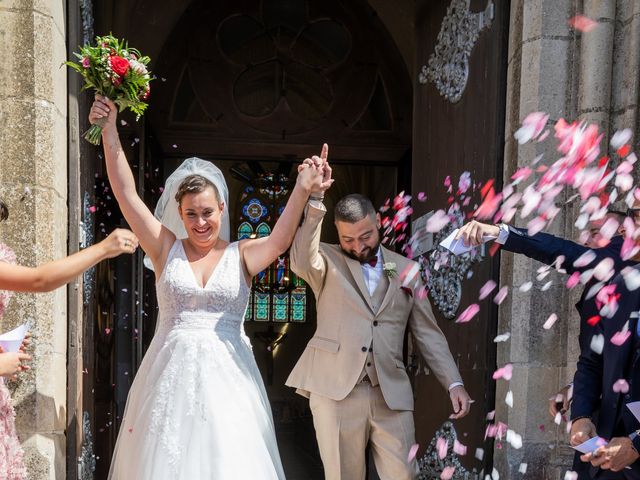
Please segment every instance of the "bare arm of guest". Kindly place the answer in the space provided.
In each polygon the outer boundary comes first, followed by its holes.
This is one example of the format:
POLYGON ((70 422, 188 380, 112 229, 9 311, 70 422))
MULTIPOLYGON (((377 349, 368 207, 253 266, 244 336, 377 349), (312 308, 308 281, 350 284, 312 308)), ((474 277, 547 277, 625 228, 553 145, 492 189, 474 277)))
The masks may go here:
POLYGON ((52 261, 37 267, 28 267, 0 262, 0 290, 7 290, 29 292, 47 292, 55 289, 71 281, 83 272, 103 260, 117 256, 123 253, 133 253, 139 244, 137 238, 131 231, 124 229, 116 229, 104 240, 65 258, 52 261))

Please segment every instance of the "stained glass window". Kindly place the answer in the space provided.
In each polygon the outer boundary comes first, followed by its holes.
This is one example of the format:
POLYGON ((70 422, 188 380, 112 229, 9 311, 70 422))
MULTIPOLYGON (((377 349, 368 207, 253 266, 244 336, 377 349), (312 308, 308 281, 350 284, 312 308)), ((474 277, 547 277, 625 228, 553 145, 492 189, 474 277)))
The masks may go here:
MULTIPOLYGON (((288 252, 281 256, 265 270, 254 277, 250 299, 245 315, 246 321, 273 322, 305 322, 307 318, 307 305, 308 285, 290 270, 288 252)), ((282 175, 274 174, 263 174, 256 180, 256 187, 250 185, 245 187, 241 199, 242 204, 236 230, 238 239, 259 238, 269 235, 279 215, 281 215, 289 195, 288 179, 282 175)))

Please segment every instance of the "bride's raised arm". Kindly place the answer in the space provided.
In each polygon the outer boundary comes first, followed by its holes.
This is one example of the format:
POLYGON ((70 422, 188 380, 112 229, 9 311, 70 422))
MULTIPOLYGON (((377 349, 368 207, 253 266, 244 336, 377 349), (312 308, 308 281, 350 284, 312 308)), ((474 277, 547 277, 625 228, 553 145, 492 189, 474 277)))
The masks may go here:
POLYGON ((246 271, 252 278, 267 267, 288 249, 292 242, 308 199, 311 193, 323 192, 332 184, 331 169, 327 162, 328 146, 324 143, 321 156, 305 160, 304 165, 299 170, 295 185, 282 214, 277 221, 270 236, 258 239, 244 240, 241 244, 241 249, 246 271))
POLYGON ((175 239, 173 233, 164 227, 147 207, 137 193, 135 181, 121 144, 116 126, 117 106, 109 99, 97 94, 89 115, 89 121, 93 124, 103 119, 107 119, 102 129, 102 138, 108 177, 114 194, 121 210, 128 224, 139 240, 141 246, 152 261, 157 272, 162 271, 162 263, 175 239))

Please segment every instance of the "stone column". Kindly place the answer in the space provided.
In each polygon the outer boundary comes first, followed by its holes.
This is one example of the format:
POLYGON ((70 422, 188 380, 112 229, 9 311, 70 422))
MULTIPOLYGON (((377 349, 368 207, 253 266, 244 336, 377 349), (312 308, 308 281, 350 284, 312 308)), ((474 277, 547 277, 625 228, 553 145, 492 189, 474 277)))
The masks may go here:
MULTIPOLYGON (((66 58, 64 1, 7 0, 0 2, 0 49, 3 53, 0 69, 0 196, 10 205, 9 221, 0 225, 0 240, 14 249, 21 264, 33 266, 65 255, 67 250, 67 121, 67 101, 66 68, 60 66, 66 58)), ((16 294, 0 325, 3 331, 26 321, 31 322, 34 339, 32 370, 21 375, 13 394, 19 434, 24 446, 30 479, 65 479, 66 361, 67 300, 65 287, 48 294, 16 294)))
MULTIPOLYGON (((523 437, 523 447, 517 450, 504 441, 501 448, 495 448, 494 462, 501 479, 522 478, 518 470, 521 463, 527 463, 527 477, 539 479, 562 478, 571 463, 572 451, 568 448, 564 424, 560 427, 555 425, 547 412, 549 397, 570 380, 577 355, 578 320, 572 305, 576 299, 563 287, 564 278, 554 272, 542 281, 536 280, 537 270, 542 264, 520 255, 501 253, 501 284, 511 287, 510 294, 500 308, 498 333, 511 332, 511 339, 507 342, 498 344, 498 367, 510 363, 514 366, 512 381, 498 380, 496 392, 496 420, 503 422, 523 437), (560 318, 551 330, 543 330, 542 325, 553 312, 560 318), (527 292, 518 291, 518 286, 533 280, 533 288, 527 292), (513 409, 504 403, 509 390, 513 395, 513 409), (552 287, 543 292, 541 288, 548 280, 553 280, 552 287), (567 370, 567 357, 574 364, 567 370)), ((575 117, 575 85, 577 81, 575 69, 576 40, 566 21, 575 13, 573 0, 517 0, 512 2, 509 38, 504 181, 506 185, 516 169, 529 164, 537 155, 544 154, 543 162, 549 163, 557 158, 553 141, 520 146, 512 136, 527 114, 536 110, 550 113, 550 126, 560 117, 571 119, 575 117)), ((572 214, 559 214, 548 232, 569 238, 573 236, 572 214)), ((525 227, 526 221, 517 216, 513 223, 525 227)))

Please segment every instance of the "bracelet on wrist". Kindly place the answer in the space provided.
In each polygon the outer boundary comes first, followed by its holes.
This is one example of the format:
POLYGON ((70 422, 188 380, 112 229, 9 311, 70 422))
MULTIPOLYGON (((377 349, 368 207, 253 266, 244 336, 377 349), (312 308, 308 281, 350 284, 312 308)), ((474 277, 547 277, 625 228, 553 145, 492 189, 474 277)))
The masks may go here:
POLYGON ((314 195, 310 195, 309 198, 309 200, 313 200, 322 202, 324 200, 324 196, 314 195))

